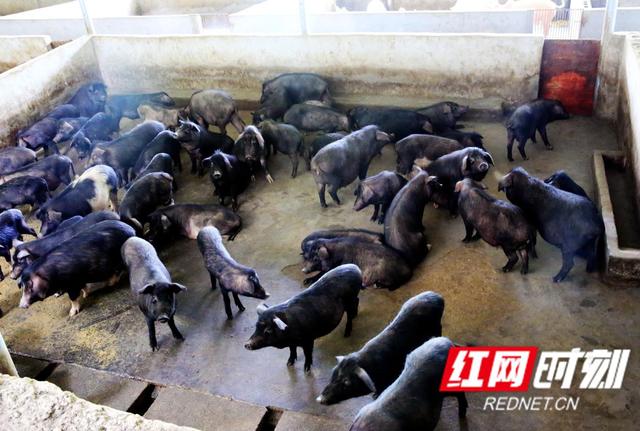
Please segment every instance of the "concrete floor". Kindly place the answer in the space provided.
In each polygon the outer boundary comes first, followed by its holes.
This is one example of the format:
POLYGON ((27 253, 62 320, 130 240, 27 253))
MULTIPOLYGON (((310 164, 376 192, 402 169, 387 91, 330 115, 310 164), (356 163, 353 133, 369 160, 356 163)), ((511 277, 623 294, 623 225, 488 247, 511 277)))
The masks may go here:
MULTIPOLYGON (((331 334, 316 341, 313 372, 304 374, 301 361, 292 368, 286 367, 287 351, 269 348, 249 353, 242 346, 255 328, 257 299, 241 299, 248 310, 227 322, 219 291, 210 291, 208 278, 195 242, 181 239, 159 253, 175 280, 189 287, 179 298, 176 322, 187 341, 175 342, 166 326, 158 325, 159 352, 150 352, 144 319, 131 298, 126 281, 116 288, 96 293, 86 300, 82 313, 70 319, 68 298, 50 298, 25 310, 17 309, 20 293, 12 279, 1 284, 0 307, 7 313, 0 321, 0 330, 12 351, 44 359, 74 363, 127 375, 156 383, 186 387, 263 406, 272 406, 351 422, 359 408, 371 401, 367 396, 326 408, 313 401, 328 381, 337 356, 357 350, 391 320, 403 302, 422 291, 433 290, 445 296, 446 305, 442 332, 456 342, 480 345, 536 345, 542 350, 613 348, 638 348, 640 339, 639 289, 605 286, 597 275, 585 274, 583 261, 579 261, 564 284, 553 284, 551 278, 560 268, 560 252, 540 240, 538 247, 539 259, 532 261, 529 275, 500 273, 506 256, 484 243, 463 244, 464 229, 460 219, 451 219, 445 211, 428 206, 423 220, 433 248, 408 284, 396 291, 370 290, 361 293, 360 310, 351 338, 342 338, 342 325, 331 334)), ((291 180, 289 158, 279 155, 268 162, 276 183, 268 185, 261 176, 241 199, 240 213, 245 226, 234 242, 225 243, 238 261, 254 267, 271 296, 268 303, 273 305, 302 291, 299 241, 310 232, 319 228, 358 227, 381 231, 381 227, 368 221, 372 208, 356 213, 351 208, 355 183, 339 192, 344 205, 320 209, 312 176, 301 166, 298 178, 291 180)), ((542 429, 631 429, 640 416, 632 407, 639 404, 640 358, 633 352, 630 358, 622 391, 529 391, 532 396, 570 395, 582 398, 577 412, 484 412, 482 408, 486 394, 469 393, 470 407, 466 423, 458 423, 456 404, 447 400, 439 429, 503 430, 542 429)), ((469 130, 480 131, 497 164, 486 179, 490 191, 497 196, 497 179, 518 164, 540 178, 563 168, 592 194, 592 150, 617 148, 613 130, 607 123, 580 117, 550 125, 548 133, 556 151, 545 151, 541 144, 527 146, 530 161, 508 164, 505 152, 505 132, 502 124, 464 122, 469 130)), ((186 173, 178 177, 180 188, 175 202, 212 203, 211 187, 207 178, 194 178, 186 173)), ((370 167, 369 175, 395 166, 395 153, 389 145, 370 167)))

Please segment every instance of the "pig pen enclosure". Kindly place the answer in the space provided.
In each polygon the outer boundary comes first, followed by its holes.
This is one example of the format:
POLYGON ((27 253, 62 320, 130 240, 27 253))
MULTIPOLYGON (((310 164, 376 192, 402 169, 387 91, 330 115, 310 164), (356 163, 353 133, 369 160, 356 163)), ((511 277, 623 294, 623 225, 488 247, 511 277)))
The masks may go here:
MULTIPOLYGON (((246 311, 227 321, 220 292, 212 290, 196 241, 181 238, 158 251, 174 280, 188 288, 178 295, 176 322, 186 341, 174 341, 166 325, 157 325, 159 352, 149 349, 146 324, 131 295, 127 276, 115 286, 94 293, 84 300, 82 312, 70 319, 68 297, 49 298, 26 309, 19 309, 20 289, 8 278, 0 284, 0 330, 13 354, 47 362, 51 381, 89 393, 93 399, 170 422, 205 429, 245 430, 266 429, 347 429, 360 408, 371 402, 370 397, 356 398, 328 407, 314 401, 329 381, 337 357, 358 350, 389 323, 405 301, 423 291, 436 291, 444 297, 443 335, 461 344, 518 346, 531 345, 543 350, 626 348, 637 346, 640 316, 637 312, 639 290, 608 287, 597 274, 587 274, 580 259, 564 283, 551 282, 561 263, 561 251, 540 240, 529 274, 503 273, 504 253, 482 242, 463 244, 464 230, 461 220, 428 204, 423 221, 432 249, 408 283, 396 290, 370 289, 360 292, 360 309, 350 338, 343 337, 344 323, 328 335, 316 340, 312 372, 303 373, 301 355, 294 367, 286 367, 288 349, 245 350, 244 344, 255 329, 257 299, 242 298, 246 311), (72 372, 74 364, 111 373, 100 386, 90 388, 82 374, 72 372), (226 408, 216 410, 203 401, 206 393, 224 398, 226 408)), ((370 35, 133 37, 129 36, 85 36, 1 74, 0 138, 5 146, 15 142, 15 133, 67 99, 84 83, 103 80, 110 95, 164 91, 177 100, 185 100, 195 91, 207 88, 223 88, 236 99, 247 124, 259 100, 262 81, 284 72, 314 72, 326 77, 338 107, 344 109, 358 104, 418 107, 442 100, 468 101, 473 114, 463 121, 467 129, 479 132, 496 163, 485 180, 490 194, 506 199, 497 192, 499 179, 516 165, 541 179, 563 168, 594 197, 594 184, 591 166, 594 150, 618 150, 615 132, 610 123, 590 117, 576 117, 549 125, 549 136, 556 149, 548 152, 540 145, 528 145, 530 160, 508 163, 505 152, 506 134, 499 112, 500 101, 523 102, 537 97, 543 38, 530 35, 370 35)), ((234 241, 224 241, 233 257, 258 271, 261 283, 271 295, 266 303, 275 305, 303 291, 299 242, 310 233, 321 228, 363 228, 382 233, 382 227, 369 221, 371 208, 355 213, 351 204, 356 183, 338 191, 343 205, 320 208, 313 178, 301 162, 297 178, 291 178, 289 159, 282 154, 269 158, 269 169, 276 182, 269 185, 261 174, 239 200, 243 227, 234 241)), ((632 353, 622 389, 615 392, 572 389, 530 390, 530 395, 581 397, 578 411, 501 412, 483 409, 485 394, 468 394, 469 408, 465 422, 458 419, 456 400, 447 397, 438 429, 631 429, 640 419, 637 409, 640 359, 632 353)), ((176 203, 216 203, 208 177, 192 176, 186 168, 177 178, 176 203)), ((367 175, 396 168, 395 150, 389 144, 371 164, 367 175)), ((4 274, 10 267, 2 262, 4 274)))

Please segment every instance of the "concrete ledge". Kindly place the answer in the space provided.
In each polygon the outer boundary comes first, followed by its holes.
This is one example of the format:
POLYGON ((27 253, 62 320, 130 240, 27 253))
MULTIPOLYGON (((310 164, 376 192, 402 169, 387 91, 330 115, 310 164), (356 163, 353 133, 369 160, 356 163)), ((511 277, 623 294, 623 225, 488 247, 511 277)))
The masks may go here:
POLYGON ((0 373, 0 423, 5 430, 71 430, 76 429, 80 430, 129 431, 193 431, 192 428, 181 427, 155 420, 149 420, 137 415, 123 412, 104 406, 97 405, 79 398, 72 393, 63 391, 53 384, 46 382, 40 382, 27 378, 11 377, 0 373))
POLYGON ((279 421, 275 429, 277 431, 342 431, 348 429, 350 424, 341 421, 328 418, 290 411, 285 411, 279 421))
POLYGON ((624 249, 619 247, 618 232, 615 221, 612 200, 609 190, 604 161, 605 156, 612 159, 624 159, 624 154, 620 151, 594 151, 594 169, 596 185, 596 203, 601 211, 605 226, 605 251, 606 267, 604 279, 605 282, 618 284, 621 282, 629 282, 640 281, 640 250, 636 249, 624 249))
POLYGON ((40 36, 0 36, 0 73, 1 73, 49 51, 51 47, 51 40, 49 36, 44 35, 40 36))

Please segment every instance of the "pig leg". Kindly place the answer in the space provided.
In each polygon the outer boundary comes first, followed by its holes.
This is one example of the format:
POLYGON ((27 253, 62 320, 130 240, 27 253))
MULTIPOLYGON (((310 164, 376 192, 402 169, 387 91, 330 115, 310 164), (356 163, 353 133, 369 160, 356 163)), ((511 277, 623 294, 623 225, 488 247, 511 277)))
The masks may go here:
POLYGON ((233 317, 230 304, 229 291, 221 285, 220 287, 223 298, 225 310, 225 312, 227 316, 227 320, 231 320, 234 318, 233 317))
POLYGON ((325 194, 326 184, 322 184, 318 183, 317 185, 318 189, 318 194, 321 206, 321 207, 326 208, 327 208, 327 202, 326 204, 325 194))
POLYGON ((265 177, 268 183, 273 183, 274 181, 268 170, 267 166, 266 165, 266 160, 263 158, 260 159, 260 164, 262 167, 264 171, 265 175, 265 177))
POLYGON ((464 225, 466 234, 462 241, 463 242, 468 243, 478 239, 473 235, 475 229, 473 225, 468 221, 464 219, 463 220, 464 225))
POLYGON ((503 246, 503 250, 505 254, 508 258, 508 261, 505 266, 502 267, 502 271, 506 273, 506 272, 510 272, 518 261, 518 256, 516 252, 512 249, 508 249, 504 247, 503 246))
POLYGON ((378 218, 378 224, 383 224, 386 216, 387 211, 389 208, 391 203, 390 201, 382 205, 381 206, 381 212, 379 217, 378 218))
POLYGON ((212 274, 210 272, 211 289, 211 290, 215 290, 217 285, 216 282, 216 277, 212 274))
POLYGON ((21 219, 19 224, 17 227, 18 232, 22 234, 27 234, 33 236, 37 238, 37 234, 34 229, 29 226, 24 219, 21 219))
POLYGON ((231 117, 231 122, 234 127, 237 131, 238 133, 242 133, 244 131, 245 125, 244 121, 241 118, 237 113, 238 112, 234 112, 231 117))
POLYGON ((313 356, 312 358, 313 353, 314 341, 312 340, 304 343, 302 346, 305 357, 304 370, 306 373, 310 372, 311 366, 313 362, 313 356))
POLYGON ((189 155, 191 162, 191 174, 196 174, 197 170, 197 162, 196 155, 192 153, 189 153, 189 155))
POLYGON ((202 156, 199 151, 196 157, 197 175, 201 177, 204 175, 204 167, 202 161, 202 156))
POLYGON ((289 346, 290 352, 290 354, 287 362, 287 366, 293 366, 297 359, 297 350, 296 352, 297 347, 295 346, 289 346))
POLYGON ((292 166, 292 175, 291 173, 292 178, 295 178, 297 174, 298 166, 299 162, 298 159, 298 155, 297 153, 293 153, 293 154, 289 156, 291 160, 292 166))
POLYGON ((553 150, 553 146, 550 143, 547 136, 546 130, 546 126, 543 125, 538 128, 538 131, 540 134, 547 150, 553 150))
POLYGON ((563 281, 566 277, 569 272, 572 268, 574 264, 574 255, 573 251, 567 251, 563 250, 562 252, 563 264, 560 271, 553 277, 553 281, 556 283, 563 281))
MULTIPOLYGON (((232 199, 232 210, 235 212, 237 212, 239 207, 238 201, 238 197, 237 196, 233 196, 232 199)), ((224 199, 221 200, 224 201, 224 199)))
POLYGON ((528 158, 525 151, 525 145, 527 141, 527 137, 518 136, 516 140, 517 140, 518 144, 518 150, 523 160, 528 160, 528 158))
POLYGON ((146 321, 148 329, 149 340, 152 351, 156 351, 159 350, 158 343, 157 344, 155 325, 155 321, 152 319, 147 318, 146 321))
POLYGON ((119 203, 118 202, 117 189, 111 189, 109 195, 112 207, 114 212, 118 212, 118 207, 119 203))
POLYGON ((592 243, 587 245, 588 250, 586 258, 587 260, 586 272, 590 273, 597 270, 597 259, 599 242, 597 238, 592 241, 592 243))
POLYGON ((347 304, 346 311, 347 316, 347 320, 345 328, 344 337, 350 337, 352 330, 352 320, 357 317, 358 311, 359 300, 356 296, 351 303, 347 304))
POLYGON ((378 218, 380 207, 380 205, 379 204, 375 204, 374 207, 374 211, 372 216, 369 220, 375 222, 378 218))
POLYGON ((233 292, 232 294, 234 301, 234 302, 239 310, 241 312, 245 311, 245 308, 241 302, 237 293, 233 292))
POLYGON ((333 200, 337 205, 341 205, 341 203, 338 197, 337 192, 339 186, 335 184, 330 184, 329 190, 328 192, 331 197, 333 200))
POLYGON ((528 265, 529 263, 529 252, 527 249, 523 249, 519 251, 519 255, 522 261, 522 264, 520 272, 523 275, 527 274, 529 269, 528 265))
POLYGON ((458 401, 458 414, 459 418, 465 418, 468 406, 468 404, 465 393, 463 392, 459 392, 455 394, 455 395, 458 401))
POLYGON ((507 153, 508 159, 511 162, 515 161, 513 160, 512 154, 513 146, 515 137, 513 132, 509 128, 508 133, 507 153))
POLYGON ((175 317, 171 317, 168 322, 168 325, 171 331, 174 338, 180 340, 184 340, 183 336, 179 331, 175 323, 174 318, 175 317))

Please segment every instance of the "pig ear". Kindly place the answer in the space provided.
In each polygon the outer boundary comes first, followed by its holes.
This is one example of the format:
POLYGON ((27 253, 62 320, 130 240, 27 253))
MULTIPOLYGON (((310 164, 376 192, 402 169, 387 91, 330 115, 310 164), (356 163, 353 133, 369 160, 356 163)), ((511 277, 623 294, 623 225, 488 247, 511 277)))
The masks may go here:
POLYGON ((273 321, 280 330, 282 331, 286 330, 287 326, 287 324, 278 317, 274 317, 273 320, 273 321))
POLYGON ((345 356, 336 356, 336 359, 338 363, 340 363, 344 360, 345 356))
POLYGON ((442 187, 442 185, 436 176, 429 176, 427 180, 427 184, 438 187, 442 187))
POLYGON ((467 173, 468 172, 468 168, 467 168, 469 160, 469 156, 467 155, 466 154, 462 160, 461 167, 461 171, 463 174, 463 175, 467 173))
POLYGON ((483 154, 483 158, 491 165, 495 166, 494 161, 490 153, 486 152, 483 154))
POLYGON ((425 123, 423 125, 423 130, 424 130, 429 133, 433 133, 433 127, 430 121, 425 121, 425 123))
POLYGON ((262 303, 258 305, 256 309, 258 315, 264 314, 262 313, 267 310, 269 307, 266 303, 262 303))
POLYGON ((155 285, 153 284, 148 284, 144 286, 137 291, 138 294, 149 294, 153 293, 153 292, 155 285))
POLYGON ((12 241, 12 245, 14 248, 23 243, 23 241, 21 241, 16 238, 12 241))
POLYGON ((463 186, 463 181, 458 181, 455 185, 455 189, 453 190, 457 193, 459 193, 461 190, 463 186))
POLYGON ((27 257, 31 255, 29 251, 25 249, 21 249, 16 256, 17 259, 22 259, 27 257))
POLYGON ((319 247, 318 252, 319 257, 323 259, 327 259, 329 257, 329 253, 328 249, 324 246, 320 246, 322 247, 319 247))
POLYGON ((365 184, 363 184, 362 187, 362 196, 364 200, 370 200, 373 194, 373 191, 369 185, 365 184))
POLYGON ((389 142, 390 140, 390 136, 386 133, 380 130, 376 130, 376 140, 379 141, 385 141, 389 142))
POLYGON ((171 283, 170 286, 173 292, 175 293, 179 293, 187 290, 187 288, 185 286, 178 283, 171 283))
POLYGON ((376 388, 374 383, 371 378, 368 374, 363 368, 359 367, 358 366, 355 370, 355 374, 359 377, 371 392, 376 393, 376 388))

